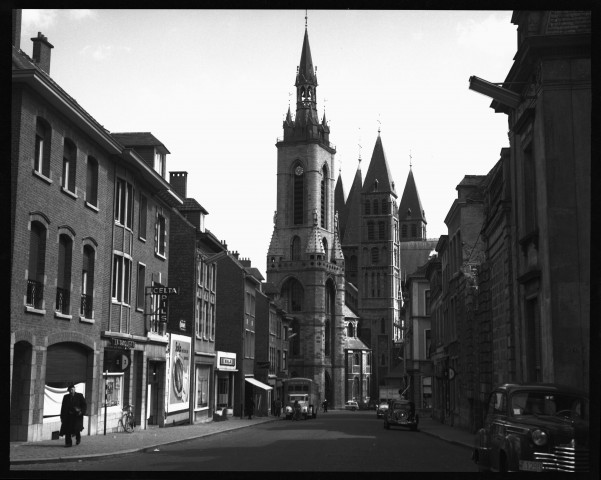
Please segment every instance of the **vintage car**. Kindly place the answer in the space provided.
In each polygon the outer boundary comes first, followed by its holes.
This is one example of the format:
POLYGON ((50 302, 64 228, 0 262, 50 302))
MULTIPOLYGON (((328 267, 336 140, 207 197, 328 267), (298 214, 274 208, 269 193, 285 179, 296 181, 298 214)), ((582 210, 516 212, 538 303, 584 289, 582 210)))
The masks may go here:
POLYGON ((388 408, 384 415, 384 428, 389 430, 391 426, 399 426, 406 427, 414 431, 418 430, 419 416, 415 411, 415 403, 407 400, 394 400, 389 403, 388 408))
POLYGON ((376 405, 376 417, 379 418, 383 418, 385 414, 388 409, 388 402, 386 401, 382 401, 376 405))
POLYGON ((359 409, 359 406, 357 402, 355 401, 350 400, 345 403, 345 407, 343 407, 347 410, 355 411, 359 409))
POLYGON ((511 471, 552 471, 587 472, 589 467, 589 402, 585 393, 575 389, 552 384, 505 384, 494 389, 490 396, 483 429, 477 432, 472 458, 481 471, 491 470, 504 472, 511 471))

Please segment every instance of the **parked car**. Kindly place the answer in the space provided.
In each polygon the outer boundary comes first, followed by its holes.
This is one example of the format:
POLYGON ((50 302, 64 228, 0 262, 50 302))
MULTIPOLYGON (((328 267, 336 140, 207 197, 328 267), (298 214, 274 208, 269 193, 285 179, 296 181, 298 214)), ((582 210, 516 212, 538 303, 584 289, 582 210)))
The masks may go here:
POLYGON ((387 401, 383 401, 376 405, 376 414, 377 418, 383 418, 385 414, 388 410, 389 406, 387 401))
POLYGON ((384 428, 389 430, 391 426, 399 426, 406 427, 413 431, 418 431, 419 416, 415 411, 415 403, 407 400, 393 400, 384 415, 384 428))
POLYGON ((494 389, 490 396, 484 427, 477 432, 472 458, 481 471, 493 470, 502 472, 511 471, 557 471, 584 472, 588 471, 590 454, 589 437, 589 399, 585 393, 574 388, 551 384, 504 384, 494 389))
POLYGON ((355 411, 359 409, 358 403, 355 401, 350 400, 345 403, 345 409, 348 410, 355 411))

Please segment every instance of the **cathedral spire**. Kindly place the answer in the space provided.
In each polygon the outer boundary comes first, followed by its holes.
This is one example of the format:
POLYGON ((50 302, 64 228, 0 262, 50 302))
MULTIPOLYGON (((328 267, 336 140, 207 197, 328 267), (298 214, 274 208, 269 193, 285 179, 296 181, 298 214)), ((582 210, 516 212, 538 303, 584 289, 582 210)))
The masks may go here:
POLYGON ((384 151, 380 133, 380 129, 378 129, 378 135, 368 170, 366 174, 365 181, 363 188, 363 192, 372 192, 375 190, 382 192, 390 192, 396 199, 397 195, 395 189, 395 185, 391 175, 384 151))

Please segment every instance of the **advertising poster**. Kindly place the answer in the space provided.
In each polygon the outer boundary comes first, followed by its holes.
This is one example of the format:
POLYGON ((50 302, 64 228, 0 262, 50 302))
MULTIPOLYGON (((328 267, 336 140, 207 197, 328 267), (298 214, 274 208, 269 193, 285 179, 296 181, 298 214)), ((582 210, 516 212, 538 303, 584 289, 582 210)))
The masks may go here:
POLYGON ((172 333, 170 341, 169 369, 170 370, 168 411, 171 412, 189 408, 189 394, 191 346, 191 338, 173 334, 172 333))

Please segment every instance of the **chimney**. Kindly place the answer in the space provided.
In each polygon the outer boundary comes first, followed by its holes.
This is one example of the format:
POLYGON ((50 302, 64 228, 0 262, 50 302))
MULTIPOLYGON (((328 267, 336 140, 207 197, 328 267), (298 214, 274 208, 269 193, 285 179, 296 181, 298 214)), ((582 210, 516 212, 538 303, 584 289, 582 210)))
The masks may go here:
POLYGON ((233 251, 235 252, 230 252, 233 257, 238 260, 239 256, 239 252, 237 251, 233 251))
POLYGON ((187 197, 187 172, 183 171, 177 171, 175 172, 170 172, 170 183, 176 192, 181 198, 186 199, 187 197))
POLYGON ((22 16, 22 9, 12 9, 12 45, 19 49, 20 49, 21 26, 22 16))
POLYGON ((38 36, 31 39, 33 43, 33 59, 36 64, 45 72, 49 75, 50 73, 50 69, 51 49, 55 47, 48 42, 47 38, 40 32, 38 32, 38 36))
POLYGON ((243 267, 251 268, 251 260, 247 258, 243 258, 239 260, 243 267))

